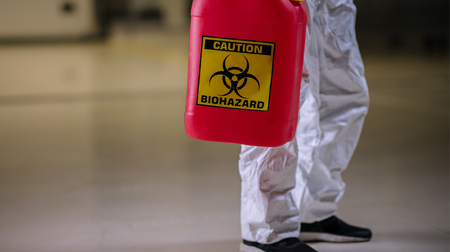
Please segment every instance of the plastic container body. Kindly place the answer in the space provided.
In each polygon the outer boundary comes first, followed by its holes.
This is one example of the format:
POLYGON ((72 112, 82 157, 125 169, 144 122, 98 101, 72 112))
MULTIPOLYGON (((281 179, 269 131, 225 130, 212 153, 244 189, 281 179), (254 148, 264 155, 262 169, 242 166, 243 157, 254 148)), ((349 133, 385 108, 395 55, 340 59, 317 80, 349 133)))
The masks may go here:
POLYGON ((194 0, 191 11, 191 20, 188 83, 185 117, 185 128, 189 137, 201 140, 271 147, 282 145, 294 138, 297 124, 307 16, 301 3, 287 0, 194 0))

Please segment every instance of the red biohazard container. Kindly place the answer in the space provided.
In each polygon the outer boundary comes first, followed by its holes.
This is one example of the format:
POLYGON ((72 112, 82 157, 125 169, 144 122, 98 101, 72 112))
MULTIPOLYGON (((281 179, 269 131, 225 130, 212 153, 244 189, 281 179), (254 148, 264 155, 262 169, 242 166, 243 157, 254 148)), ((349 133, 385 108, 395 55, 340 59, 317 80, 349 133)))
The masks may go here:
POLYGON ((297 124, 307 16, 301 1, 285 0, 194 0, 191 11, 191 25, 187 98, 185 116, 185 128, 189 137, 201 140, 271 147, 280 146, 294 138, 297 124))

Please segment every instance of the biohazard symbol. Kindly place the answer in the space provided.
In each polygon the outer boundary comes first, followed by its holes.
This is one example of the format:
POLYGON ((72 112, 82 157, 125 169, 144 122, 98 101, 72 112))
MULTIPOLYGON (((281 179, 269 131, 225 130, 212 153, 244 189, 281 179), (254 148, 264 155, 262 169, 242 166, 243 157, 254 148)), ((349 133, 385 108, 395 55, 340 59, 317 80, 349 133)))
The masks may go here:
POLYGON ((260 84, 257 78, 253 75, 248 73, 249 69, 249 63, 246 57, 242 55, 245 59, 247 63, 245 70, 239 67, 234 66, 227 68, 226 65, 226 60, 231 54, 224 59, 223 66, 223 71, 219 71, 213 74, 209 80, 209 84, 211 85, 211 81, 215 76, 222 75, 222 81, 225 86, 229 91, 225 94, 219 96, 226 96, 234 92, 241 98, 247 98, 242 96, 238 91, 242 89, 246 86, 248 78, 252 79, 256 81, 258 85, 258 92, 260 88, 260 84))

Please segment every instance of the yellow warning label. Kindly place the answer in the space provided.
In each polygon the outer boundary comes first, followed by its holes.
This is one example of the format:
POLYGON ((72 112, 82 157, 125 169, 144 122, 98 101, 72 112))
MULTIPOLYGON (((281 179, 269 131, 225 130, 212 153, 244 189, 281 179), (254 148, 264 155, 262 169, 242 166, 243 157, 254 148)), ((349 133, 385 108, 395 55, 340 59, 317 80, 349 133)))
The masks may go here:
POLYGON ((269 107, 274 57, 275 43, 208 37, 203 37, 201 57, 197 103, 199 105, 228 108, 262 111, 268 111, 269 107))

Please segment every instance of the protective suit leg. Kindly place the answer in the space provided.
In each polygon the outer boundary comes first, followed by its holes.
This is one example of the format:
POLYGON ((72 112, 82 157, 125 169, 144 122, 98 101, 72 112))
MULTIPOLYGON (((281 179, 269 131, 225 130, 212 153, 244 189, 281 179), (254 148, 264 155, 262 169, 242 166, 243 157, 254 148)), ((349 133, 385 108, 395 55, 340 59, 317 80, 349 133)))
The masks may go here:
POLYGON ((355 26, 356 8, 351 0, 330 1, 312 0, 307 0, 311 36, 305 57, 310 75, 309 80, 309 86, 305 102, 300 110, 300 118, 296 135, 298 146, 298 153, 297 192, 293 193, 298 201, 302 222, 309 223, 322 220, 336 214, 338 201, 343 196, 345 185, 341 177, 341 173, 347 166, 358 142, 364 119, 368 109, 368 90, 364 74, 364 68, 358 47, 354 28, 355 26))
POLYGON ((273 243, 285 238, 299 236, 300 218, 298 209, 291 192, 295 185, 295 178, 297 162, 297 153, 296 140, 279 147, 271 148, 242 145, 239 163, 240 173, 242 179, 241 194, 241 226, 243 239, 265 244, 273 243))
POLYGON ((356 146, 368 105, 368 95, 363 66, 357 45, 354 30, 355 13, 356 9, 351 0, 307 0, 308 24, 305 57, 305 64, 309 73, 309 77, 304 76, 302 83, 300 118, 296 139, 282 146, 274 148, 247 146, 243 145, 240 153, 239 169, 242 180, 241 205, 241 227, 243 239, 266 244, 273 243, 288 237, 298 237, 301 222, 314 222, 335 214, 337 201, 342 197, 345 187, 339 174, 345 169, 356 146))

